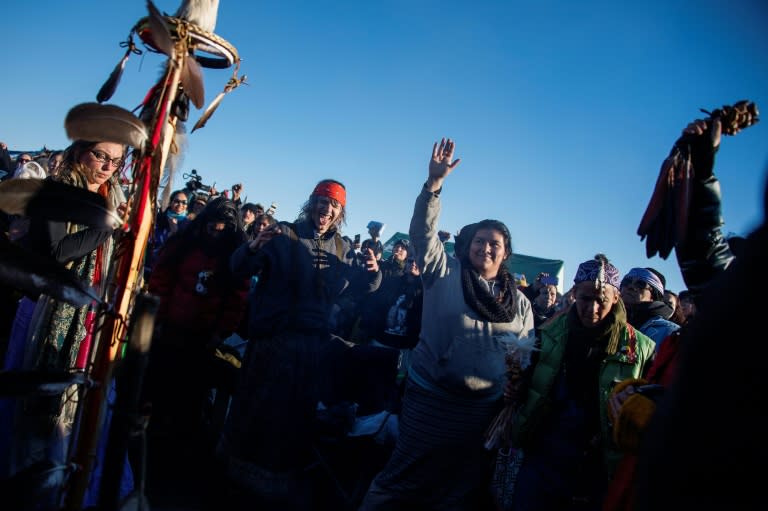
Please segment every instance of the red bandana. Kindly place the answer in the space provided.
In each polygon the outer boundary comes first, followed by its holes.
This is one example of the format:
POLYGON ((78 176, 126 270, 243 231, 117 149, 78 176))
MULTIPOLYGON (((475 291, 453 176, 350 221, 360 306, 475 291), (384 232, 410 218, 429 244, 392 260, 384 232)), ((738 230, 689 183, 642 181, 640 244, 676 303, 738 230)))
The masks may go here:
POLYGON ((317 185, 312 194, 313 195, 324 196, 338 201, 344 208, 346 204, 346 192, 344 187, 337 183, 331 182, 322 182, 317 185))

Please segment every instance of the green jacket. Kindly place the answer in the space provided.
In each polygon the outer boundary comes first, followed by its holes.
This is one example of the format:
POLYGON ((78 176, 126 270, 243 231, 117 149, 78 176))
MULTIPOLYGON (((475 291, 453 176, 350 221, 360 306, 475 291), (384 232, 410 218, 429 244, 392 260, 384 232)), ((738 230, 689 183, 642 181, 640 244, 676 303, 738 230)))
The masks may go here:
MULTIPOLYGON (((530 440, 536 428, 545 418, 551 406, 551 391, 561 367, 569 334, 567 313, 541 328, 541 348, 539 359, 534 368, 529 388, 523 405, 513 427, 512 441, 515 446, 522 447, 530 440)), ((599 384, 596 390, 599 394, 602 449, 609 475, 622 455, 615 446, 610 435, 607 411, 607 400, 615 383, 628 378, 639 378, 649 365, 655 349, 655 342, 628 324, 624 329, 617 353, 613 355, 607 355, 603 361, 599 376, 599 384), (636 340, 636 360, 630 361, 628 354, 632 334, 636 340)))

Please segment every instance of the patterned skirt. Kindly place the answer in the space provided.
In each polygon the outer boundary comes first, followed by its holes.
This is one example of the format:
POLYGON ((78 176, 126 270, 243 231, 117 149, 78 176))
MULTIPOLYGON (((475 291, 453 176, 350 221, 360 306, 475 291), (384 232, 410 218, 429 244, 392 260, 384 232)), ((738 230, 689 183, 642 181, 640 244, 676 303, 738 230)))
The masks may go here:
POLYGON ((500 403, 438 393, 425 389, 409 379, 406 385, 397 444, 391 457, 384 469, 375 477, 360 510, 397 509, 403 506, 417 506, 423 509, 471 509, 472 505, 467 499, 476 491, 483 491, 489 482, 493 454, 483 448, 485 432, 499 409, 500 403))

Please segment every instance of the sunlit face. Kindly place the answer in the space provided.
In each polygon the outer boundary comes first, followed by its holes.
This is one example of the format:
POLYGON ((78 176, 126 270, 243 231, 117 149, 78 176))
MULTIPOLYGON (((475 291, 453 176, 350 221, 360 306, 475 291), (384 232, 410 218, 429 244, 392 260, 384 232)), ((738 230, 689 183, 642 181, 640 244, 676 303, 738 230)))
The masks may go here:
POLYGON ((243 217, 243 221, 244 225, 248 225, 252 223, 255 219, 256 218, 256 214, 250 209, 245 209, 247 210, 244 210, 242 215, 243 217))
POLYGON ((324 196, 316 196, 312 211, 312 219, 318 232, 322 234, 326 232, 334 226, 339 220, 342 210, 341 204, 337 201, 324 196))
POLYGON ((407 249, 401 244, 398 244, 393 247, 392 255, 394 260, 400 262, 405 261, 408 255, 407 249))
POLYGON ((548 309, 556 304, 557 296, 557 290, 556 286, 552 285, 546 285, 541 287, 537 296, 535 300, 538 306, 543 309, 548 309))
POLYGON ((576 308, 578 317, 583 326, 589 328, 598 325, 601 321, 607 317, 613 307, 619 301, 619 291, 611 285, 605 284, 603 293, 601 289, 596 289, 594 282, 581 282, 574 287, 574 296, 575 300, 574 305, 576 308))
POLYGON ((653 301, 651 289, 650 285, 646 282, 639 279, 625 278, 621 284, 621 297, 625 304, 632 305, 643 302, 649 302, 653 301))
POLYGON ((86 178, 89 185, 89 189, 96 190, 109 179, 121 165, 116 165, 114 161, 121 160, 125 157, 123 146, 119 144, 110 142, 99 142, 89 150, 85 150, 79 157, 79 161, 86 169, 86 178))
POLYGON ((26 153, 23 153, 18 155, 17 160, 16 159, 17 168, 20 168, 27 163, 33 161, 32 156, 26 153))
POLYGON ((49 175, 57 175, 60 166, 63 160, 63 154, 59 153, 49 158, 48 164, 48 171, 49 175))
POLYGON ((477 230, 470 244, 469 251, 469 260, 473 266, 483 278, 488 279, 495 278, 501 266, 508 255, 505 246, 505 240, 503 234, 495 229, 486 228, 477 230))
POLYGON ((188 198, 186 194, 182 193, 177 193, 171 201, 170 206, 172 211, 177 214, 181 214, 182 212, 187 210, 188 206, 188 198))

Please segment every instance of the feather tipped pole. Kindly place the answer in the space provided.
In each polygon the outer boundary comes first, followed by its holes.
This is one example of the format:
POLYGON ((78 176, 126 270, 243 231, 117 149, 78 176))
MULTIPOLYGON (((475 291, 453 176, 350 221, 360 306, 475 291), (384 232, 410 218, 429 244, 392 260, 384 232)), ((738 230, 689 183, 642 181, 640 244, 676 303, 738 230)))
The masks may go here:
POLYGON ((165 19, 159 10, 151 0, 147 0, 147 8, 149 13, 148 20, 151 32, 152 41, 157 49, 168 56, 172 61, 175 57, 175 44, 165 19))
POLYGON ((226 94, 227 94, 241 85, 246 84, 247 75, 244 75, 238 79, 237 74, 237 69, 233 76, 224 87, 223 91, 218 94, 206 109, 203 114, 196 123, 191 132, 194 133, 194 131, 203 127, 216 110, 226 94))
POLYGON ((191 54, 184 61, 182 72, 180 78, 181 84, 184 91, 196 108, 199 109, 203 107, 205 102, 204 81, 201 67, 191 54))
POLYGON ((126 51, 121 59, 115 67, 108 78, 98 92, 96 98, 98 103, 103 103, 109 100, 114 94, 119 84, 127 62, 132 53, 141 54, 141 50, 137 49, 131 36, 129 36, 128 40, 120 45, 126 47, 126 51))
POLYGON ((72 140, 78 140, 112 142, 130 146, 142 150, 148 138, 148 134, 145 124, 138 118, 126 109, 115 105, 94 103, 83 103, 72 108, 66 116, 64 125, 67 136, 72 140))

